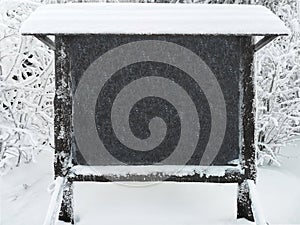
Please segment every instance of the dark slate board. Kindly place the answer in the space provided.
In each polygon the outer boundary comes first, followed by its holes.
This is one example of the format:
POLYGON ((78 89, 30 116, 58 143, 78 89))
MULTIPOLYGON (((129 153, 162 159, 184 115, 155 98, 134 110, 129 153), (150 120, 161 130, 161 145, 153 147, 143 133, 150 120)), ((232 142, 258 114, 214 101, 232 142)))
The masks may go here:
MULTIPOLYGON (((81 115, 74 118, 81 121, 73 121, 74 128, 73 143, 73 160, 75 164, 86 165, 119 165, 123 164, 136 165, 166 164, 181 165, 199 165, 200 161, 204 165, 226 165, 231 161, 239 157, 240 98, 239 90, 242 47, 240 42, 243 37, 227 36, 160 35, 79 35, 63 37, 69 48, 73 95, 76 96, 81 79, 94 61, 94 76, 109 77, 104 85, 91 81, 90 86, 83 89, 85 98, 78 103, 75 97, 73 104, 75 113, 81 109, 81 115), (95 62, 100 56, 119 46, 126 44, 145 40, 154 40, 174 43, 191 51, 200 57, 210 69, 216 78, 221 89, 226 103, 226 129, 223 141, 216 157, 201 160, 210 137, 212 126, 212 114, 208 99, 201 87, 191 76, 176 66, 156 61, 150 61, 138 62, 119 69, 111 76, 106 75, 105 69, 95 62), (176 109, 176 106, 193 110, 186 99, 190 99, 194 105, 200 125, 195 149, 191 149, 192 143, 194 139, 189 142, 189 136, 195 136, 194 131, 197 126, 190 121, 191 126, 189 130, 181 121, 180 115, 185 114, 176 109), (118 106, 113 114, 112 109, 116 100, 125 107, 130 107, 129 118, 123 125, 122 112, 118 106), (84 106, 91 98, 96 94, 96 101, 92 111, 84 106), (181 151, 173 160, 168 160, 178 146, 181 142, 181 151), (126 137, 126 122, 130 130, 131 135, 128 139, 122 136, 122 130, 126 137), (120 92, 129 94, 130 100, 120 97, 120 92), (157 96, 151 94, 140 99, 138 96, 158 91, 157 96), (94 125, 89 124, 86 118, 91 117, 92 114, 94 125), (182 88, 183 92, 172 91, 171 87, 182 88), (179 142, 182 132, 186 133, 184 141, 179 142), (154 129, 160 129, 155 134, 150 132, 149 126, 154 129), (114 125, 111 117, 116 118, 120 121, 114 125), (161 96, 170 95, 170 101, 161 96), (95 142, 104 144, 100 148, 95 142), (120 133, 116 135, 114 128, 120 133), (182 93, 188 95, 182 98, 182 93), (139 100, 133 103, 134 98, 139 100), (140 86, 145 84, 149 87, 140 86), (137 140, 142 140, 140 144, 137 140)), ((119 60, 112 60, 112 68, 119 60)), ((161 48, 162 54, 165 54, 166 49, 161 48)), ((123 53, 119 51, 121 59, 123 53)), ((174 56, 170 52, 170 59, 174 56)))

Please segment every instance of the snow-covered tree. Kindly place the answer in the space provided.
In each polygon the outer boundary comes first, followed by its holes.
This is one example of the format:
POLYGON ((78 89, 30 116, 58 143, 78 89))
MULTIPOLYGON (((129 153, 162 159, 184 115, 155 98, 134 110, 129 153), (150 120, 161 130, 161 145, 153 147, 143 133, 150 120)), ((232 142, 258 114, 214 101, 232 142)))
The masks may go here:
POLYGON ((34 155, 43 149, 49 149, 52 142, 53 132, 53 107, 52 100, 54 95, 53 54, 44 44, 32 37, 21 37, 19 30, 21 24, 40 4, 30 1, 12 0, 2 0, 0 12, 0 59, 0 146, 0 172, 4 173, 12 167, 19 165, 21 161, 28 162, 34 160, 34 155))
POLYGON ((262 0, 257 2, 268 7, 280 17, 291 30, 291 35, 279 38, 267 46, 258 53, 256 57, 257 99, 258 116, 257 121, 257 128, 259 155, 259 164, 270 163, 279 163, 276 156, 279 153, 280 147, 294 140, 300 133, 300 27, 297 0, 262 0))

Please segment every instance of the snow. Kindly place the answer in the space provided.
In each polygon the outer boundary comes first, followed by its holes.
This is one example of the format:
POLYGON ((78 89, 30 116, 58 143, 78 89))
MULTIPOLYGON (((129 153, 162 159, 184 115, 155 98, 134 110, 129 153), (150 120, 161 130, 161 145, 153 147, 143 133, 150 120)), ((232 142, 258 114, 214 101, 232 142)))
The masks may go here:
POLYGON ((257 193, 257 190, 256 185, 253 180, 247 180, 247 181, 249 188, 249 192, 250 198, 252 202, 251 204, 254 217, 254 218, 256 225, 266 225, 267 223, 265 219, 263 209, 262 209, 259 197, 257 193))
MULTIPOLYGON (((187 183, 100 183, 76 182, 74 186, 75 215, 76 225, 88 225, 101 223, 107 225, 163 224, 182 225, 205 224, 231 225, 240 224, 255 224, 244 220, 236 220, 236 192, 237 188, 235 184, 187 183)), ((47 191, 48 184, 53 184, 53 159, 49 160, 53 156, 52 152, 44 151, 36 157, 38 163, 25 164, 15 169, 10 173, 0 178, 0 207, 2 211, 0 217, 0 225, 41 225, 45 219, 51 196, 47 191)), ((289 155, 279 157, 282 167, 259 167, 257 189, 262 208, 266 219, 269 224, 300 224, 300 188, 300 140, 293 145, 283 148, 282 154, 289 155)), ((66 223, 60 222, 56 225, 67 225, 66 223)))
POLYGON ((235 210, 236 204, 236 195, 237 187, 233 184, 225 185, 213 184, 209 183, 203 184, 166 183, 152 184, 148 183, 142 186, 123 185, 112 183, 103 184, 95 183, 81 183, 76 183, 74 191, 76 197, 74 198, 75 212, 77 220, 76 225, 87 225, 96 224, 96 221, 100 221, 106 225, 128 224, 133 225, 187 225, 210 224, 248 224, 245 219, 242 223, 235 220, 236 214, 235 210))
POLYGON ((60 209, 60 205, 62 201, 63 197, 63 190, 65 186, 66 180, 66 178, 61 177, 57 177, 52 185, 50 185, 50 187, 54 186, 52 192, 51 200, 50 201, 49 206, 45 220, 43 224, 44 225, 55 225, 57 221, 60 209))
POLYGON ((58 4, 41 6, 22 24, 21 31, 22 34, 122 34, 193 34, 216 35, 220 34, 231 35, 265 35, 270 34, 285 35, 289 33, 283 22, 269 10, 263 6, 247 5, 232 5, 188 4, 154 4, 124 3, 120 4, 110 3, 103 4, 99 3, 75 4, 58 4))
POLYGON ((53 182, 53 152, 48 151, 44 151, 36 157, 37 163, 23 164, 12 172, 4 176, 0 177, 0 224, 3 225, 42 225, 47 212, 49 202, 51 197, 47 190, 48 185, 53 182))
POLYGON ((257 190, 258 190, 262 207, 264 211, 265 217, 269 224, 300 224, 300 188, 300 141, 298 141, 293 144, 283 148, 281 151, 282 156, 279 157, 281 168, 275 167, 259 167, 258 174, 257 190))
POLYGON ((129 174, 132 175, 145 175, 156 174, 160 173, 163 175, 191 176, 198 174, 201 176, 206 175, 207 177, 214 176, 224 176, 226 171, 235 171, 240 170, 240 166, 209 166, 211 167, 203 166, 181 166, 169 165, 165 166, 161 165, 155 166, 91 166, 93 167, 87 166, 76 166, 72 168, 72 173, 79 175, 89 175, 93 174, 94 175, 105 176, 112 175, 125 176, 129 174))

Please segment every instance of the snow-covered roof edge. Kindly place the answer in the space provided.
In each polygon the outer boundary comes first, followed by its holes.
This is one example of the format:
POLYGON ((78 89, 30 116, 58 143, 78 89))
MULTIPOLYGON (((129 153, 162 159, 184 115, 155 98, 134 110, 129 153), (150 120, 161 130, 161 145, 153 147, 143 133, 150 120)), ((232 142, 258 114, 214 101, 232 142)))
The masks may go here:
POLYGON ((269 10, 263 6, 251 5, 184 4, 168 4, 122 3, 73 3, 69 4, 63 4, 45 5, 38 8, 23 24, 20 31, 23 35, 40 34, 53 35, 100 34, 171 34, 216 35, 235 35, 240 36, 247 35, 252 36, 275 35, 289 35, 289 30, 279 18, 269 10))

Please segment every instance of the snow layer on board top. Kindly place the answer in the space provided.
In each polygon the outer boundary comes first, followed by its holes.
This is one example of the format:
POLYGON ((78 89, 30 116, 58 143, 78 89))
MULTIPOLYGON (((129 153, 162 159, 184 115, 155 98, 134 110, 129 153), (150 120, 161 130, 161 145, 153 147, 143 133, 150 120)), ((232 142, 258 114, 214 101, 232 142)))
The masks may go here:
POLYGON ((290 32, 278 17, 269 10, 263 6, 245 5, 177 4, 161 4, 129 3, 89 3, 85 4, 81 3, 62 4, 40 6, 24 23, 21 29, 21 34, 193 34, 216 35, 286 35, 290 32))
POLYGON ((122 166, 85 166, 77 165, 72 168, 71 171, 74 175, 90 175, 107 176, 114 175, 118 176, 137 175, 141 175, 145 176, 150 175, 154 175, 160 173, 167 176, 175 175, 180 177, 187 176, 192 176, 197 174, 201 176, 206 175, 207 177, 214 176, 219 176, 219 177, 223 176, 228 172, 241 172, 241 169, 239 165, 237 166, 191 166, 183 165, 185 166, 167 165, 160 165, 138 166, 128 166, 130 165, 122 166))

